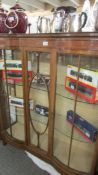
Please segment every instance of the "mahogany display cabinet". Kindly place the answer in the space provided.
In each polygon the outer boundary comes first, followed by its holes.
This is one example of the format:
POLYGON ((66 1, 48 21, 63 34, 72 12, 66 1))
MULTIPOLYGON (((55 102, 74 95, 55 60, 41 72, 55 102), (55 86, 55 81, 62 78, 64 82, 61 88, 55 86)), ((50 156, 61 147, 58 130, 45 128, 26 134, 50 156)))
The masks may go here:
POLYGON ((98 155, 98 33, 69 33, 65 34, 61 33, 55 34, 18 34, 0 35, 0 136, 4 144, 8 143, 26 150, 50 164, 55 168, 63 175, 94 175, 97 163, 98 155))

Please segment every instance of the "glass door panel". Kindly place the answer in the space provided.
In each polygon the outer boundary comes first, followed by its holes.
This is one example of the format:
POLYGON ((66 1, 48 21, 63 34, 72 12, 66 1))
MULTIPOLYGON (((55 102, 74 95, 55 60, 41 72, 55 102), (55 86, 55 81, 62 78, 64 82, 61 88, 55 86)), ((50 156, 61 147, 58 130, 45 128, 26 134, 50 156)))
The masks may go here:
POLYGON ((50 55, 49 53, 41 52, 29 52, 28 55, 28 65, 31 65, 27 67, 29 67, 28 74, 30 74, 29 79, 30 84, 29 87, 29 101, 31 101, 31 105, 29 117, 30 119, 30 140, 31 144, 33 144, 41 148, 42 149, 47 150, 48 148, 48 124, 49 106, 49 93, 50 75, 50 55))
POLYGON ((7 106, 6 110, 7 123, 6 130, 8 133, 8 134, 17 139, 20 140, 24 141, 25 137, 24 132, 24 108, 23 91, 22 73, 22 64, 21 60, 20 51, 18 50, 3 50, 2 53, 2 57, 1 64, 2 78, 3 96, 6 96, 5 105, 7 106))
MULTIPOLYGON (((57 58, 57 73, 56 90, 56 95, 55 112, 55 118, 54 135, 54 156, 58 159, 63 163, 67 165, 68 163, 69 149, 70 145, 70 141, 72 126, 70 126, 70 125, 66 119, 66 115, 67 111, 72 110, 73 110, 74 106, 74 95, 67 91, 65 87, 66 83, 67 72, 67 68, 70 63, 70 61, 72 62, 71 65, 74 61, 73 60, 73 55, 67 55, 59 54, 57 58)), ((77 59, 77 56, 76 57, 77 59)))
POLYGON ((70 146, 70 154, 69 167, 74 168, 74 169, 88 173, 90 173, 90 172, 92 165, 96 143, 97 134, 98 128, 98 120, 96 116, 97 116, 98 110, 98 97, 97 93, 98 89, 98 58, 94 56, 89 56, 83 55, 78 57, 80 57, 80 59, 79 68, 73 67, 73 69, 77 75, 74 75, 77 77, 78 81, 77 87, 77 91, 76 106, 74 114, 74 124, 73 131, 72 136, 73 134, 72 142, 70 146), (76 132, 78 136, 75 140, 76 132), (82 164, 81 166, 81 162, 83 162, 82 164), (81 161, 80 159, 81 156, 81 161))
POLYGON ((97 93, 98 79, 98 61, 97 57, 81 55, 69 54, 58 54, 57 73, 56 94, 55 117, 54 142, 54 156, 63 163, 67 165, 68 167, 81 171, 86 172, 90 172, 93 159, 94 151, 96 143, 96 137, 98 125, 97 126, 98 120, 97 122, 98 105, 97 107, 98 99, 97 93), (81 162, 85 162, 83 163, 81 165, 81 162))

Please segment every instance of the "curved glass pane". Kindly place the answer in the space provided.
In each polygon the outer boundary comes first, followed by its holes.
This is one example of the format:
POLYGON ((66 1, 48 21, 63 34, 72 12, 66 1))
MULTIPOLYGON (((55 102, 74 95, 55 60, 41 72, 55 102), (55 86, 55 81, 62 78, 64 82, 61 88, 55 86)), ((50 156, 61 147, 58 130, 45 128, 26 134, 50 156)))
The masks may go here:
POLYGON ((22 64, 20 58, 20 51, 18 50, 3 50, 2 53, 2 60, 0 60, 1 62, 2 78, 2 82, 3 94, 0 95, 3 95, 3 100, 5 104, 6 108, 6 113, 3 108, 3 113, 5 113, 5 121, 7 121, 6 124, 5 128, 9 135, 10 135, 14 138, 24 141, 25 137, 24 132, 24 108, 23 91, 22 74, 22 64), (7 98, 4 98, 5 97, 7 98))
MULTIPOLYGON (((84 56, 80 56, 80 66, 79 70, 78 75, 79 80, 77 88, 77 95, 76 110, 74 115, 75 117, 73 133, 73 138, 71 148, 69 166, 77 170, 85 172, 90 173, 91 168, 95 150, 97 133, 98 127, 97 122, 98 124, 97 116, 96 118, 98 111, 98 97, 97 93, 98 87, 98 58, 93 56, 89 56, 83 55, 84 56), (78 136, 77 140, 75 140, 75 136, 77 132, 78 136), (83 162, 81 166, 81 161, 83 162), (80 158, 81 156, 81 160, 80 162, 80 158)), ((77 71, 75 66, 74 70, 76 70, 77 71)))
POLYGON ((30 140, 31 144, 37 145, 39 147, 45 150, 47 150, 48 144, 48 124, 49 106, 49 93, 50 75, 50 65, 49 60, 50 62, 50 57, 49 53, 39 52, 31 52, 33 53, 28 53, 28 65, 31 64, 31 70, 28 70, 28 74, 31 71, 32 76, 30 80, 29 93, 29 100, 31 100, 32 106, 30 109, 30 140))
POLYGON ((98 104, 97 88, 98 84, 98 74, 97 70, 98 70, 97 64, 98 66, 98 61, 97 57, 82 55, 84 56, 72 54, 59 54, 58 56, 57 71, 56 94, 55 117, 54 140, 54 156, 60 161, 65 164, 69 167, 79 171, 86 172, 86 173, 90 172, 93 159, 94 151, 96 143, 96 137, 98 125, 97 126, 98 120, 97 122, 98 104), (80 163, 83 162, 82 164, 80 163))

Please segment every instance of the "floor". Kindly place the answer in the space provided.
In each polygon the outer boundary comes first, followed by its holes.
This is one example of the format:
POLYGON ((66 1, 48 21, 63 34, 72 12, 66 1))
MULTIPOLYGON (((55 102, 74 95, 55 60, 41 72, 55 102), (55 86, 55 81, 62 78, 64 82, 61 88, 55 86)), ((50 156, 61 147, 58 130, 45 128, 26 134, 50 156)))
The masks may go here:
POLYGON ((49 175, 49 173, 40 169, 37 165, 34 164, 31 160, 26 154, 23 150, 18 149, 12 146, 7 144, 6 146, 3 145, 1 141, 0 142, 0 175, 49 175))

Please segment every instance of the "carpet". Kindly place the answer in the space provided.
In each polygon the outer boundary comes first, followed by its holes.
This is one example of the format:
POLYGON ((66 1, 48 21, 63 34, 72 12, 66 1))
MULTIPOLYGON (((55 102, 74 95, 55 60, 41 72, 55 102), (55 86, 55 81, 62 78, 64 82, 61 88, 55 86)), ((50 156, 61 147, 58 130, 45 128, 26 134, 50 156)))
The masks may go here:
POLYGON ((1 141, 0 142, 0 175, 49 175, 49 173, 45 171, 44 171, 37 166, 37 165, 33 163, 31 159, 28 157, 24 151, 25 150, 21 150, 14 147, 8 144, 5 146, 3 145, 1 141))

